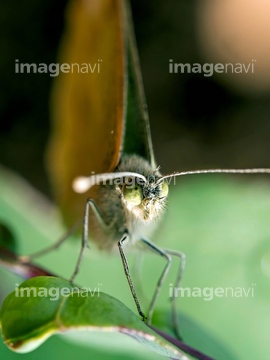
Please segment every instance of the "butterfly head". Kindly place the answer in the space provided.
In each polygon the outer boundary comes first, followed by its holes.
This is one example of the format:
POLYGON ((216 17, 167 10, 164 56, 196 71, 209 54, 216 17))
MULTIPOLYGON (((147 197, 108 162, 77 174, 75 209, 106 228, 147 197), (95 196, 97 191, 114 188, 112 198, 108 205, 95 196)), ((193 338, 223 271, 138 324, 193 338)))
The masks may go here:
POLYGON ((159 177, 153 174, 143 179, 135 177, 130 177, 126 178, 124 183, 122 187, 122 197, 123 201, 126 206, 127 210, 131 212, 136 216, 145 220, 152 220, 160 216, 164 211, 168 194, 168 185, 166 181, 159 182, 159 177))

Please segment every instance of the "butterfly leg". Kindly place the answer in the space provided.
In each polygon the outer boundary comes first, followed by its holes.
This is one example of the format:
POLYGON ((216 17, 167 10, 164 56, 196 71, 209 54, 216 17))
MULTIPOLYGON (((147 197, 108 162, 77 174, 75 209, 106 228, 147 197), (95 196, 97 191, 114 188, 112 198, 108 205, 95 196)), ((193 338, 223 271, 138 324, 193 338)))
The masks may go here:
POLYGON ((146 321, 146 317, 142 311, 140 304, 138 300, 136 292, 130 275, 130 271, 126 256, 125 255, 123 248, 125 242, 128 241, 129 236, 126 232, 122 237, 120 241, 118 242, 118 246, 120 254, 124 269, 125 273, 131 292, 137 308, 138 312, 144 321, 145 319, 146 321))
MULTIPOLYGON (((157 284, 156 289, 149 307, 148 318, 148 324, 151 325, 151 320, 153 315, 154 307, 163 284, 168 274, 172 259, 171 255, 172 256, 176 256, 180 258, 180 266, 177 277, 175 283, 175 287, 173 288, 178 288, 182 279, 183 274, 185 266, 185 260, 186 258, 184 253, 177 251, 166 249, 161 248, 157 246, 148 240, 144 239, 140 240, 145 244, 152 250, 158 254, 166 258, 167 259, 167 263, 161 275, 157 284)), ((176 302, 177 299, 175 291, 173 291, 173 295, 171 299, 172 309, 172 318, 173 328, 176 335, 180 340, 182 338, 180 334, 176 302)))
POLYGON ((19 256, 19 259, 24 262, 29 262, 36 258, 40 257, 47 254, 48 253, 57 249, 78 229, 81 224, 81 221, 79 221, 75 224, 53 244, 41 250, 29 255, 23 255, 19 256))
POLYGON ((159 247, 154 244, 148 240, 144 239, 140 239, 148 248, 166 259, 167 262, 165 267, 159 279, 153 296, 149 307, 148 315, 148 319, 147 321, 148 325, 151 325, 151 321, 153 314, 154 308, 159 294, 163 284, 168 274, 171 265, 172 259, 171 257, 166 251, 159 247))
POLYGON ((78 274, 83 257, 84 252, 86 247, 87 247, 88 241, 89 218, 89 210, 91 206, 91 208, 99 223, 102 227, 105 230, 108 226, 106 223, 104 218, 97 205, 93 199, 89 198, 86 203, 84 216, 83 223, 83 229, 81 247, 78 259, 76 265, 75 269, 70 279, 71 284, 72 283, 76 275, 78 274))
MULTIPOLYGON (((180 259, 180 265, 177 277, 174 285, 174 289, 178 289, 180 285, 183 275, 185 267, 186 259, 186 258, 185 254, 179 251, 169 250, 171 249, 165 249, 166 253, 170 254, 170 255, 179 257, 180 259)), ((171 297, 172 315, 172 319, 174 331, 177 337, 181 340, 182 338, 180 334, 179 320, 178 319, 176 302, 177 300, 176 292, 177 291, 173 290, 173 296, 171 297)))

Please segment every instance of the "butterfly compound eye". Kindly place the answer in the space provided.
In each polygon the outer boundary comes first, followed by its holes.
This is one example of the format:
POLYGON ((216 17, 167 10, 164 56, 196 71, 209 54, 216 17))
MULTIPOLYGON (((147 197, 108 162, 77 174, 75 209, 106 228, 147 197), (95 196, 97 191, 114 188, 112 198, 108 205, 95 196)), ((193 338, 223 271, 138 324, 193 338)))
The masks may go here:
POLYGON ((136 184, 131 186, 125 185, 124 184, 123 191, 123 195, 126 201, 131 205, 137 205, 141 204, 143 198, 142 187, 136 184))
POLYGON ((160 198, 167 197, 169 190, 169 189, 168 185, 166 181, 162 181, 161 186, 160 194, 160 198))

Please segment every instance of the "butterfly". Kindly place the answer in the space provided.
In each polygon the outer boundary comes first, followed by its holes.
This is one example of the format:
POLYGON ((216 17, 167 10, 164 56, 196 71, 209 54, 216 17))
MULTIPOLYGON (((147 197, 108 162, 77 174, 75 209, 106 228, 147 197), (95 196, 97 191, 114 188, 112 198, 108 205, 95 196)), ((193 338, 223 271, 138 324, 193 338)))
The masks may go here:
MULTIPOLYGON (((127 1, 118 0, 112 1, 103 1, 96 2, 79 2, 71 2, 68 11, 68 30, 62 46, 62 54, 61 63, 91 64, 91 70, 98 69, 90 74, 85 71, 63 73, 56 81, 52 98, 54 123, 52 136, 49 146, 48 164, 56 199, 61 209, 66 222, 70 227, 77 218, 83 218, 82 245, 76 268, 71 278, 72 282, 79 271, 81 261, 90 236, 100 249, 108 251, 118 248, 129 287, 138 311, 143 320, 150 324, 158 297, 171 265, 172 257, 178 257, 180 265, 175 282, 175 287, 179 287, 185 266, 185 256, 181 251, 162 248, 150 240, 166 208, 169 190, 169 180, 178 176, 208 173, 270 173, 270 169, 219 169, 178 172, 162 175, 154 157, 148 114, 135 40, 130 9, 127 1), (142 309, 133 282, 125 250, 139 243, 165 259, 165 265, 152 298, 147 315, 142 309)), ((171 300, 173 328, 180 338, 175 296, 171 300)))

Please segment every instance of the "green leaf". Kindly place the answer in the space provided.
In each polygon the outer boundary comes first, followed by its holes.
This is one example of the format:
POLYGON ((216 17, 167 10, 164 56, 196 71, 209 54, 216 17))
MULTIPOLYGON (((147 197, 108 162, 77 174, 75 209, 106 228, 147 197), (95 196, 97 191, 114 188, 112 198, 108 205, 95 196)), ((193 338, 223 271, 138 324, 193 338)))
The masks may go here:
POLYGON ((92 291, 88 289, 79 289, 72 286, 68 281, 55 277, 36 277, 22 283, 19 287, 6 298, 3 304, 0 315, 2 327, 2 332, 4 340, 8 347, 15 351, 23 353, 28 352, 36 348, 52 334, 64 332, 75 329, 79 331, 81 330, 118 331, 132 337, 160 354, 179 359, 188 359, 185 355, 168 344, 163 340, 149 328, 121 302, 114 298, 95 289, 92 291))

